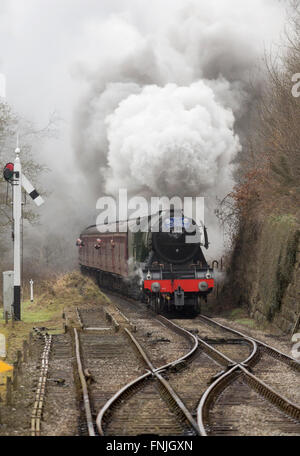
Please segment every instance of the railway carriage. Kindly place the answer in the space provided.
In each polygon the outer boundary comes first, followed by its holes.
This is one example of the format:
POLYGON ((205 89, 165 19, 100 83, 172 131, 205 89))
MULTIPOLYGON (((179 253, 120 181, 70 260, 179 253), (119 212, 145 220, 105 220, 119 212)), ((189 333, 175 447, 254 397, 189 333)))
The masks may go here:
POLYGON ((202 251, 202 247, 208 248, 208 240, 206 228, 201 229, 191 218, 186 217, 181 213, 168 212, 164 211, 150 217, 146 217, 100 226, 90 226, 83 231, 76 243, 79 248, 79 261, 82 272, 93 275, 96 279, 99 286, 120 292, 135 299, 140 299, 148 304, 158 313, 174 309, 194 313, 200 313, 201 300, 207 300, 207 296, 211 293, 214 287, 213 269, 209 267, 202 251))

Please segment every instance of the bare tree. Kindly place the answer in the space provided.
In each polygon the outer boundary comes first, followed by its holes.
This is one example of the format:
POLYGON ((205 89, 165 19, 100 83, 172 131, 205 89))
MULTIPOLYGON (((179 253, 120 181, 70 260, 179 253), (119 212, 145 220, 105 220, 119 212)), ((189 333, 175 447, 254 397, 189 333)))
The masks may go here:
MULTIPOLYGON (((22 166, 24 171, 33 183, 39 185, 39 189, 45 193, 38 181, 42 173, 46 171, 46 167, 36 162, 33 157, 32 149, 37 141, 57 134, 57 126, 58 118, 54 113, 50 116, 48 124, 43 127, 38 129, 31 123, 13 113, 10 107, 7 103, 0 101, 0 160, 3 168, 8 161, 13 161, 14 157, 14 152, 16 145, 18 135, 22 153, 22 166)), ((13 218, 12 217, 12 186, 5 181, 0 171, 0 237, 1 265, 4 266, 6 257, 4 253, 11 248, 11 238, 13 218)), ((27 204, 23 206, 23 219, 32 224, 38 223, 38 213, 32 205, 27 204)))

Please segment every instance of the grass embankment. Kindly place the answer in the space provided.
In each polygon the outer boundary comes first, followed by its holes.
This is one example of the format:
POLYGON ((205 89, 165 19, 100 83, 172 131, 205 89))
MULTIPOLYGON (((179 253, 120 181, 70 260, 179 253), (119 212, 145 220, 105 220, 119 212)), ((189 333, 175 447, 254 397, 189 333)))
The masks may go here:
POLYGON ((66 313, 69 323, 76 322, 76 307, 87 308, 97 305, 106 305, 110 302, 94 282, 89 278, 77 272, 73 272, 62 276, 55 280, 43 281, 35 288, 34 302, 31 303, 26 291, 24 293, 24 300, 22 303, 22 321, 14 323, 13 328, 10 320, 6 326, 3 317, 3 312, 0 308, 0 333, 4 334, 6 338, 7 348, 7 356, 6 360, 9 364, 16 360, 16 351, 22 348, 23 340, 27 339, 30 331, 35 327, 45 327, 49 329, 49 334, 54 334, 61 333, 63 329, 62 312, 66 313))

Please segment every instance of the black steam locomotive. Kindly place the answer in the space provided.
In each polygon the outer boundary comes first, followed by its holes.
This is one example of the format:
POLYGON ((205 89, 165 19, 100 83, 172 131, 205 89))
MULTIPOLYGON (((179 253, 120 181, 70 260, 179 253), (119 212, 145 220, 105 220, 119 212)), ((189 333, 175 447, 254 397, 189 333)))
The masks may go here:
POLYGON ((200 312, 201 299, 205 301, 214 288, 213 270, 209 268, 202 251, 202 247, 208 248, 208 240, 206 228, 201 228, 190 218, 186 217, 180 212, 165 211, 154 215, 103 226, 92 226, 83 231, 77 241, 79 249, 79 261, 82 272, 87 272, 95 276, 100 286, 111 289, 146 302, 158 313, 174 309, 179 310, 187 310, 196 313, 200 312))

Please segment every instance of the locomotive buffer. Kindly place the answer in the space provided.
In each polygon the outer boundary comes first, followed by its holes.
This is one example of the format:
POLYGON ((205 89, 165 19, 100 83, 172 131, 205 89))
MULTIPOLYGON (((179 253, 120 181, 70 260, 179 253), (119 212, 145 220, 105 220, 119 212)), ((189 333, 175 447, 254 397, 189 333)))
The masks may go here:
POLYGON ((22 172, 22 168, 20 158, 20 150, 18 146, 15 150, 16 156, 14 163, 10 163, 6 164, 3 174, 6 181, 10 183, 13 187, 13 209, 14 231, 14 301, 13 305, 14 317, 17 320, 21 320, 21 229, 22 207, 22 187, 34 201, 37 206, 43 205, 44 201, 30 182, 22 172))

